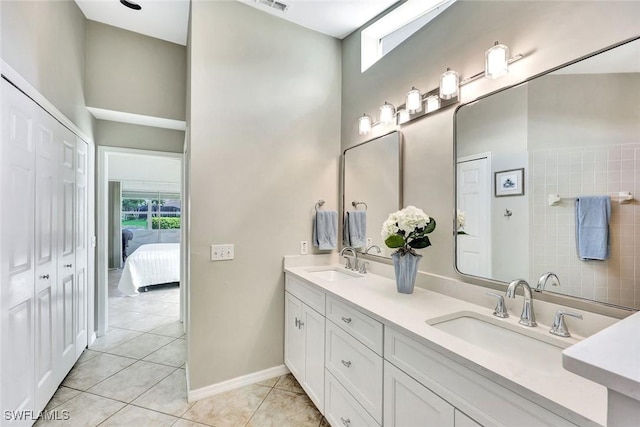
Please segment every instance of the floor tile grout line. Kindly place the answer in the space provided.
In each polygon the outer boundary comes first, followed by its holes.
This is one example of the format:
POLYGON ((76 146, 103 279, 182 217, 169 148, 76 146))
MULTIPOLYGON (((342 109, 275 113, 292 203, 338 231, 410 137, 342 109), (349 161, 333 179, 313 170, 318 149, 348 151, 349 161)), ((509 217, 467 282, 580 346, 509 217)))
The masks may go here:
POLYGON ((245 427, 248 426, 251 421, 262 406, 266 400, 273 391, 274 388, 272 387, 262 400, 258 406, 253 412, 245 424, 245 427))

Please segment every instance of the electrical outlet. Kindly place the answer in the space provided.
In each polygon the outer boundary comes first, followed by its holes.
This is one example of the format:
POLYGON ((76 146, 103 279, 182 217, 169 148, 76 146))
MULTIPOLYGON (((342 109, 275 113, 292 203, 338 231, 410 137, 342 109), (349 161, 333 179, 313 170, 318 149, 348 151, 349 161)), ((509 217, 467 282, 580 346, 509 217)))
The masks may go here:
POLYGON ((211 245, 211 261, 234 260, 234 244, 223 244, 221 245, 211 245))
POLYGON ((367 238, 366 241, 366 246, 368 247, 372 245, 372 238, 367 238))
POLYGON ((300 254, 303 255, 307 255, 308 253, 308 242, 306 241, 301 241, 300 244, 300 254))

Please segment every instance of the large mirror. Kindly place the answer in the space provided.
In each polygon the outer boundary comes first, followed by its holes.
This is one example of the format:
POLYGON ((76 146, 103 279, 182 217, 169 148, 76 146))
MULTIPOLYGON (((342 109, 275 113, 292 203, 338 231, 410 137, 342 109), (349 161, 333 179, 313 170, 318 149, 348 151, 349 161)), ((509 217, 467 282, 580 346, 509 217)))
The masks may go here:
POLYGON ((455 115, 456 203, 460 218, 456 230, 456 267, 463 274, 505 282, 524 277, 533 287, 545 272, 556 272, 562 286, 554 286, 549 282, 544 290, 640 310, 640 203, 631 196, 640 199, 640 39, 635 39, 567 66, 460 107, 455 115), (611 205, 609 220, 609 253, 600 260, 581 260, 578 255, 577 237, 586 238, 583 230, 576 232, 576 197, 610 195, 611 205))
POLYGON ((396 131, 344 150, 343 157, 343 239, 344 246, 351 246, 362 252, 373 245, 378 246, 369 249, 368 253, 375 256, 390 257, 391 250, 384 245, 381 236, 382 225, 390 213, 397 211, 402 205, 401 174, 402 142, 401 133, 396 131))

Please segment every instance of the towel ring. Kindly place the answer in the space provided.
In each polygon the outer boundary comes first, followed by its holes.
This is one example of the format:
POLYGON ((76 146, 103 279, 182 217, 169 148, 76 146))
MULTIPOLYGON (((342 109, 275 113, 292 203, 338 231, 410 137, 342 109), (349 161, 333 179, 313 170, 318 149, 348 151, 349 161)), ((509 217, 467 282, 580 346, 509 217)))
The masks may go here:
POLYGON ((322 207, 325 203, 325 201, 321 199, 315 204, 315 210, 318 211, 320 207, 322 207))
POLYGON ((357 209, 358 205, 364 205, 366 211, 369 208, 365 202, 359 202, 354 200, 353 202, 352 200, 352 206, 357 209))

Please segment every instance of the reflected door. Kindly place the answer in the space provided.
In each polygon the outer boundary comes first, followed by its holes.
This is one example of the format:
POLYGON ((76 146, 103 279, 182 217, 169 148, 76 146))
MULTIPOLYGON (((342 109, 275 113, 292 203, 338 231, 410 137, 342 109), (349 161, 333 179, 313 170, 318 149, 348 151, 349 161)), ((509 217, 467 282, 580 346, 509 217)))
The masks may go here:
POLYGON ((490 159, 486 156, 470 159, 459 159, 457 166, 457 180, 458 192, 457 208, 464 212, 465 217, 464 234, 457 234, 457 266, 459 271, 466 274, 485 277, 491 274, 490 217, 491 188, 490 181, 490 159))

